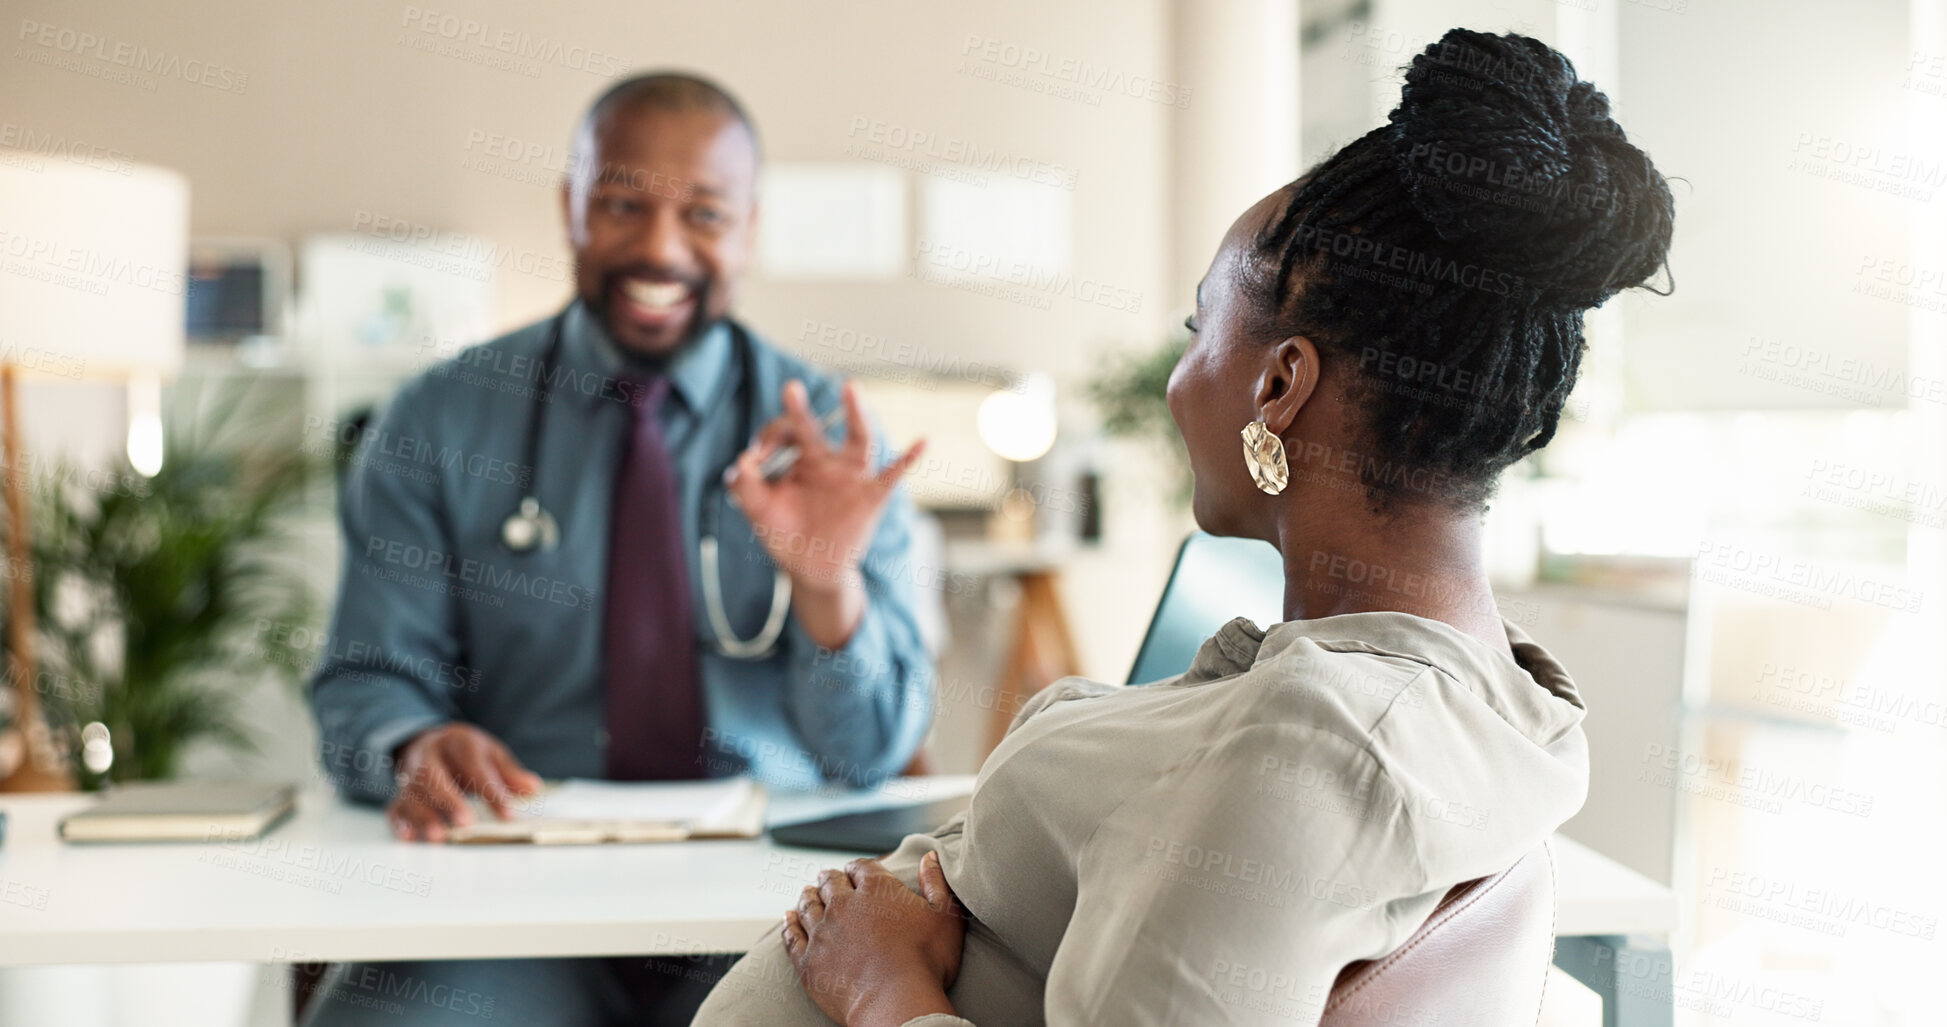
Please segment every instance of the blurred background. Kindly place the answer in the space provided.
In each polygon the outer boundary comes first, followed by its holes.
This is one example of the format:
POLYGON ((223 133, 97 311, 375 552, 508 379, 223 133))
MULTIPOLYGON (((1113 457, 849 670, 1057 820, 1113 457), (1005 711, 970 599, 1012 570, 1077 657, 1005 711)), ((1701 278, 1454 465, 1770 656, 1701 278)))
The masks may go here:
MULTIPOLYGON (((1004 702, 1066 672, 1122 681, 1189 520, 1180 454, 1160 399, 1196 284, 1228 223, 1253 201, 1383 120, 1399 94, 1399 67, 1451 26, 1524 32, 1551 43, 1608 94, 1627 133, 1671 179, 1678 206, 1671 297, 1626 293, 1590 316, 1585 374, 1556 443, 1508 474, 1488 518, 1501 611, 1565 660, 1591 707, 1592 793, 1566 833, 1678 892, 1678 1023, 1938 1024, 1930 980, 1947 889, 1937 868, 1947 737, 1947 546, 1947 5, 1935 0, 990 0, 973 4, 800 0, 704 4, 459 0, 449 3, 10 2, 0 83, 0 280, 58 281, 116 319, 78 356, 41 338, 64 314, 0 307, 0 360, 21 375, 14 476, 36 512, 32 556, 44 669, 26 690, 55 724, 84 784, 186 774, 314 780, 315 736, 296 683, 318 655, 337 570, 336 466, 363 421, 408 377, 468 345, 548 315, 568 299, 572 277, 557 191, 575 118, 617 76, 661 66, 715 77, 746 103, 764 140, 763 239, 738 313, 783 349, 856 378, 896 445, 924 434, 931 450, 908 484, 929 519, 922 553, 942 704, 927 750, 937 772, 972 772, 1005 725, 1004 702), (48 250, 41 227, 89 222, 129 251, 48 250), (208 601, 191 612, 175 599, 187 583, 208 601)), ((1550 1008, 1561 1024, 1600 1021, 1557 973, 1550 1008)))

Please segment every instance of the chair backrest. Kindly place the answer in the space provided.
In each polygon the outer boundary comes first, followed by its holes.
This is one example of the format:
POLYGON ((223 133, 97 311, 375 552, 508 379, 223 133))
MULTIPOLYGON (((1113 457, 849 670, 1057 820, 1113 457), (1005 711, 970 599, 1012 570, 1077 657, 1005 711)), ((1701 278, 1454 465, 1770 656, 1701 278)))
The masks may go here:
POLYGON ((1545 841, 1504 872, 1453 887, 1424 924, 1394 952, 1380 959, 1350 964, 1342 970, 1330 993, 1319 1027, 1432 1027, 1436 1025, 1491 1025, 1509 1027, 1537 1023, 1553 947, 1555 880, 1552 856, 1545 841))

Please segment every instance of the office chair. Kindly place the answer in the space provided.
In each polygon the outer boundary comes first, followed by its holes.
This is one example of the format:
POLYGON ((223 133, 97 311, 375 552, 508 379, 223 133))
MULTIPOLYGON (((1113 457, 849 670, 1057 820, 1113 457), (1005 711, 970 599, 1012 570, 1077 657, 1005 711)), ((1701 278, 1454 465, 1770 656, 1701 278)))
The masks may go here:
POLYGON ((1351 963, 1338 974, 1318 1027, 1395 1027, 1399 1025, 1463 1025, 1467 1027, 1518 1027, 1538 1022, 1553 949, 1555 882, 1552 854, 1545 842, 1501 873, 1459 885, 1449 891, 1423 925, 1397 950, 1381 959, 1351 963))
MULTIPOLYGON (((1545 841, 1503 872, 1452 887, 1419 929, 1396 951, 1380 959, 1352 963, 1340 971, 1318 1027, 1414 1027, 1438 1025, 1465 1027, 1516 1027, 1538 1021, 1547 970, 1552 961, 1555 884, 1552 856, 1545 841)), ((1201 643, 1234 616, 1250 616, 1260 627, 1283 621, 1283 561, 1270 545, 1255 540, 1215 537, 1196 531, 1184 541, 1128 680, 1132 684, 1165 679, 1188 669, 1201 643)))

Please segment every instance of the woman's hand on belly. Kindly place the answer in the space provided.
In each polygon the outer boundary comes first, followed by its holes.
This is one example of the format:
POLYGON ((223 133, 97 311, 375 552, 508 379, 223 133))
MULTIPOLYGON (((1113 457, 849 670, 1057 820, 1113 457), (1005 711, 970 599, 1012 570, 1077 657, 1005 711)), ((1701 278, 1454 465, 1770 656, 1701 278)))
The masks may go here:
POLYGON ((955 1013, 945 993, 958 973, 965 931, 965 913, 946 882, 934 851, 923 856, 918 873, 922 893, 916 894, 875 859, 856 859, 843 868, 822 870, 816 885, 803 888, 798 906, 784 915, 783 942, 804 990, 826 1015, 847 1027, 892 1027, 928 1013, 955 1013))

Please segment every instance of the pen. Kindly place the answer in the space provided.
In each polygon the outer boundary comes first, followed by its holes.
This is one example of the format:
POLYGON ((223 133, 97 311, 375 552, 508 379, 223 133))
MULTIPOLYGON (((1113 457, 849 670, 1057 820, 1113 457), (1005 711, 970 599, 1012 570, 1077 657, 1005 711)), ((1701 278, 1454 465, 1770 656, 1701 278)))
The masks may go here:
MULTIPOLYGON (((765 481, 776 481, 788 472, 800 458, 802 454, 800 447, 794 444, 781 447, 773 452, 760 463, 760 473, 765 481)), ((842 406, 829 411, 819 422, 820 430, 828 430, 841 422, 846 414, 842 406)))

